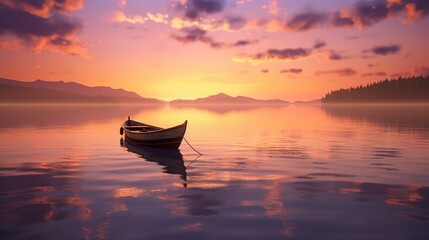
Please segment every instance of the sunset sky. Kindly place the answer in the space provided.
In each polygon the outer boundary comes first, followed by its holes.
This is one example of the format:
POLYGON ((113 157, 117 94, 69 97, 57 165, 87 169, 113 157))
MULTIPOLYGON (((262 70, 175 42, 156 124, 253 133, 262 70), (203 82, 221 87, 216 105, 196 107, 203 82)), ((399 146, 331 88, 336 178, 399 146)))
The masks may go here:
POLYGON ((232 95, 244 95, 262 99, 277 98, 291 101, 317 99, 330 90, 363 84, 396 76, 429 75, 429 0, 423 0, 263 0, 36 0, 0 0, 0 77, 24 81, 40 79, 51 81, 72 81, 91 86, 107 86, 134 91, 142 96, 170 100, 178 98, 191 99, 223 92, 232 95))

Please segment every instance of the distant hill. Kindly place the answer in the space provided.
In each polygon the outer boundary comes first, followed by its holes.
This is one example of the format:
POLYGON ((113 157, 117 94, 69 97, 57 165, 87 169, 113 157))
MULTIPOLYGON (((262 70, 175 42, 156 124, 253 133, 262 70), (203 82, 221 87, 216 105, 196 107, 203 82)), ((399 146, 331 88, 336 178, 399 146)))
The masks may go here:
POLYGON ((403 102, 429 102, 429 76, 424 77, 420 76, 418 77, 401 78, 381 81, 375 83, 371 83, 364 86, 354 87, 346 89, 341 89, 333 91, 325 95, 322 99, 322 103, 380 103, 403 102))
POLYGON ((53 82, 38 80, 31 82, 24 82, 8 79, 0 78, 0 91, 2 95, 0 98, 0 102, 95 102, 99 103, 103 102, 110 103, 118 102, 139 103, 161 103, 162 101, 155 99, 144 98, 135 93, 121 89, 113 89, 109 87, 100 86, 98 87, 91 87, 73 82, 65 82, 61 81, 53 82))
POLYGON ((19 86, 14 86, 0 85, 0 102, 3 103, 114 103, 115 101, 111 98, 100 96, 86 96, 77 94, 55 91, 46 89, 36 88, 31 88, 19 86))
POLYGON ((248 97, 242 96, 233 97, 223 93, 216 94, 218 95, 213 95, 203 98, 198 98, 194 100, 181 100, 181 99, 170 101, 170 104, 177 105, 203 105, 214 104, 243 105, 247 104, 252 105, 250 104, 257 105, 270 105, 289 104, 289 102, 278 99, 265 100, 261 100, 248 97))
POLYGON ((304 101, 297 101, 293 102, 293 104, 298 105, 317 105, 321 104, 321 99, 314 99, 316 100, 304 101))

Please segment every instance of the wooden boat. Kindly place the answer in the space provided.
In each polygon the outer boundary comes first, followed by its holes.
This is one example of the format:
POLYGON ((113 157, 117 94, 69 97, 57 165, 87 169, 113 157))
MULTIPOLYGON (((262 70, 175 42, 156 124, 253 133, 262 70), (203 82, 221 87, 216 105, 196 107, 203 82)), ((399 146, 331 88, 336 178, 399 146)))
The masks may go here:
POLYGON ((175 126, 170 128, 162 128, 132 120, 131 121, 129 117, 122 125, 120 129, 120 133, 125 135, 125 139, 132 142, 136 143, 140 145, 156 147, 169 148, 173 148, 178 149, 184 137, 187 125, 187 121, 180 125, 175 126))

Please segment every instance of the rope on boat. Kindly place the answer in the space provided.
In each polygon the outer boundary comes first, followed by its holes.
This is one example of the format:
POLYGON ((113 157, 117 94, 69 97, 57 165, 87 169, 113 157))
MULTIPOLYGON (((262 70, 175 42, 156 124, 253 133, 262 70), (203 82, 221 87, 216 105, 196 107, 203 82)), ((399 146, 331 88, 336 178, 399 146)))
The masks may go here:
POLYGON ((203 154, 196 150, 186 139, 187 138, 183 138, 188 145, 190 147, 197 153, 200 155, 204 155, 203 154))

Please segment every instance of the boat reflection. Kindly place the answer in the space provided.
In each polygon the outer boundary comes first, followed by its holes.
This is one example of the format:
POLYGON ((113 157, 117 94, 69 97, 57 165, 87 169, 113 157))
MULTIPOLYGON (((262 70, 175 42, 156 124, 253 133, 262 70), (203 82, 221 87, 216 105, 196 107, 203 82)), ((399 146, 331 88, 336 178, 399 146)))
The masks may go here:
POLYGON ((120 145, 125 148, 130 152, 137 154, 147 161, 154 162, 158 163, 159 165, 163 166, 163 171, 164 173, 181 175, 179 176, 184 181, 183 186, 187 188, 187 177, 186 168, 184 164, 183 156, 180 151, 181 150, 175 149, 170 149, 158 148, 143 146, 130 142, 125 139, 121 138, 120 145))

